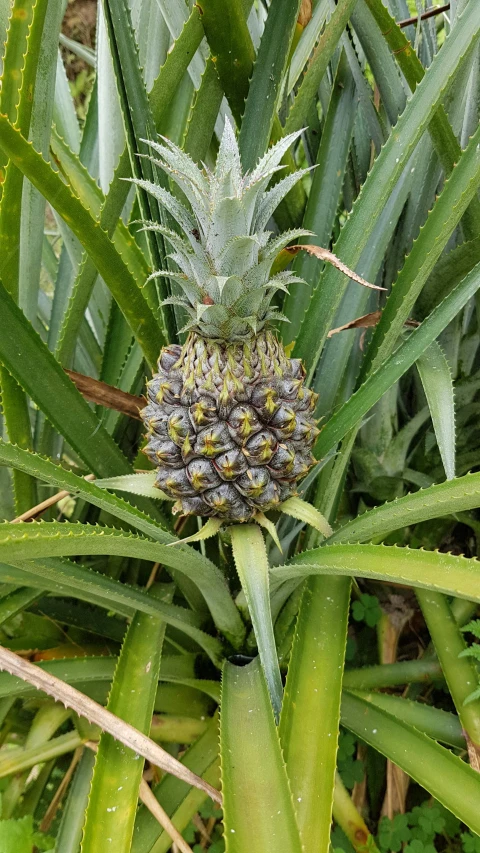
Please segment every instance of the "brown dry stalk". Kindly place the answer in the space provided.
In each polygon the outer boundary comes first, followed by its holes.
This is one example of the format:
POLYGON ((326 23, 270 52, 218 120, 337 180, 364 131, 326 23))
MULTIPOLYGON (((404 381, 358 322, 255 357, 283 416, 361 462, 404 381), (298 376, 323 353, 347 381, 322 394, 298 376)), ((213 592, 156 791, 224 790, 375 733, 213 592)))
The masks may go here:
POLYGON ((134 396, 106 383, 65 368, 65 371, 85 399, 89 401, 117 411, 130 417, 140 419, 139 410, 145 406, 145 400, 141 397, 134 396))
POLYGON ((416 23, 420 20, 425 20, 429 18, 440 14, 450 9, 450 2, 442 6, 430 9, 423 13, 419 16, 417 16, 402 20, 397 23, 400 28, 403 28, 416 23))
POLYGON ((48 833, 63 798, 71 780, 74 772, 84 750, 83 744, 75 750, 70 764, 48 807, 46 812, 40 823, 39 828, 41 832, 48 833))
POLYGON ((216 802, 222 804, 222 798, 220 792, 214 788, 146 736, 76 689, 0 645, 0 668, 41 690, 96 725, 132 750, 160 768, 187 783, 202 790, 216 802))
MULTIPOLYGON (((16 518, 12 519, 10 523, 17 523, 31 520, 37 517, 49 508, 60 501, 69 496, 70 492, 63 490, 56 493, 42 502, 31 508, 16 518)), ((95 474, 89 474, 84 477, 85 480, 90 481, 95 479, 95 474)))
POLYGON ((153 792, 144 778, 142 778, 139 792, 140 798, 144 804, 176 845, 181 853, 192 853, 192 849, 174 825, 169 816, 156 798, 153 792))

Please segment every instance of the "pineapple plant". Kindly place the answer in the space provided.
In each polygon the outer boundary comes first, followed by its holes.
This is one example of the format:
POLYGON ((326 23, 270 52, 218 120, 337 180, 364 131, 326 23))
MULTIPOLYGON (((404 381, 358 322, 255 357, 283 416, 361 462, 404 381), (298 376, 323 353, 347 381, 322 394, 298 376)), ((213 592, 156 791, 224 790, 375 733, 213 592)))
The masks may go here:
POLYGON ((297 484, 313 463, 312 447, 319 432, 314 415, 317 395, 303 384, 305 372, 300 359, 290 359, 270 325, 273 320, 284 320, 273 302, 276 293, 303 282, 289 271, 274 271, 277 254, 295 238, 311 233, 300 228, 276 235, 267 229, 270 217, 282 199, 307 170, 297 170, 269 188, 271 178, 279 169, 282 156, 299 134, 292 134, 271 147, 251 173, 243 174, 235 133, 227 120, 214 171, 202 170, 179 148, 164 138, 163 143, 150 142, 154 160, 170 177, 190 203, 190 210, 168 191, 148 181, 135 181, 168 208, 183 232, 183 236, 157 223, 145 223, 143 227, 160 231, 173 249, 171 257, 180 271, 163 270, 154 274, 170 277, 182 291, 164 301, 182 307, 188 316, 186 343, 166 346, 159 356, 158 371, 148 384, 148 404, 141 413, 148 432, 147 454, 157 467, 156 486, 176 501, 175 510, 187 514, 215 517, 232 522, 248 522, 258 513, 274 508, 296 493, 297 484))

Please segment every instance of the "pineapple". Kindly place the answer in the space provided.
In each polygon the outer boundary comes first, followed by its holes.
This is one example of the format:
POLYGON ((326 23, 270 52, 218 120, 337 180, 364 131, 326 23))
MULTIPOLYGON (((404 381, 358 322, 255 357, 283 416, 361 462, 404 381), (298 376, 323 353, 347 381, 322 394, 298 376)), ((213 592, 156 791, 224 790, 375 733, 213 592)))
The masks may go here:
POLYGON ((160 231, 173 249, 171 256, 179 270, 156 272, 177 282, 183 295, 170 297, 164 302, 182 306, 188 316, 188 337, 183 347, 175 344, 161 350, 157 372, 148 384, 148 403, 141 413, 149 434, 146 452, 157 467, 156 485, 177 502, 173 511, 219 518, 228 522, 245 522, 293 497, 298 483, 313 463, 312 447, 318 432, 314 413, 317 395, 304 386, 304 370, 299 359, 289 359, 269 323, 282 318, 272 301, 276 292, 302 281, 287 271, 271 272, 277 254, 295 238, 310 233, 297 229, 278 236, 266 229, 274 209, 306 170, 300 170, 267 188, 286 150, 299 134, 291 134, 270 149, 252 172, 243 175, 237 142, 232 127, 226 122, 214 172, 200 170, 186 154, 166 139, 161 143, 150 142, 154 162, 168 174, 188 200, 189 208, 160 186, 140 180, 136 182, 159 200, 177 221, 184 237, 156 223, 144 223, 146 228, 160 231))

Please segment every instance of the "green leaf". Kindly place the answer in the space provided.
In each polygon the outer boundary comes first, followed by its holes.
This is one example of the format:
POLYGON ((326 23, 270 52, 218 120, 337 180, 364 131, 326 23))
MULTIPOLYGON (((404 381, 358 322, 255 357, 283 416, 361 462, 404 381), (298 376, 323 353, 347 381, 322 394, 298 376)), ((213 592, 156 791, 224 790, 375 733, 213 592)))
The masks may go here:
MULTIPOLYGON (((103 733, 99 745, 93 778, 82 844, 82 853, 93 853, 107 841, 113 851, 130 853, 138 801, 138 791, 143 772, 143 763, 133 751, 126 749, 110 735, 103 733)), ((136 614, 128 630, 119 658, 107 706, 110 711, 133 725, 145 734, 149 735, 160 669, 160 663, 166 623, 145 614, 136 614)), ((171 591, 164 589, 162 597, 165 602, 171 602, 171 591)))
POLYGON ((201 11, 201 20, 210 49, 213 63, 237 124, 240 125, 244 111, 255 57, 255 53, 245 16, 242 0, 230 0, 227 6, 220 0, 201 0, 198 7, 201 11))
POLYGON ((242 668, 226 662, 223 674, 220 734, 224 807, 226 853, 276 853, 280 849, 286 853, 299 853, 302 849, 284 762, 271 708, 267 687, 259 661, 255 660, 242 668))
POLYGON ((315 455, 320 458, 330 451, 361 419, 391 386, 412 366, 480 287, 480 265, 477 265, 465 278, 409 337, 364 383, 330 419, 320 434, 314 449, 315 455))
POLYGON ((480 601, 477 561, 444 553, 378 545, 326 545, 319 548, 304 552, 295 557, 285 565, 273 568, 270 573, 272 585, 294 578, 300 579, 311 574, 341 574, 389 581, 422 588, 431 588, 461 598, 474 601, 480 601))
POLYGON ((287 64, 288 57, 293 38, 301 0, 275 0, 269 9, 249 88, 240 132, 239 145, 244 170, 252 170, 267 149, 273 129, 282 80, 287 64))
POLYGON ((280 738, 295 805, 302 842, 305 850, 328 851, 329 847, 338 735, 338 725, 348 617, 348 604, 350 592, 350 581, 344 578, 321 577, 309 580, 305 586, 296 627, 286 685, 280 725, 280 738))
POLYGON ((475 749, 480 755, 480 698, 471 700, 471 694, 479 685, 478 671, 475 661, 461 654, 466 651, 466 643, 455 620, 448 602, 444 596, 431 590, 417 590, 417 597, 452 697, 463 729, 467 734, 475 749))
POLYGON ((199 629, 200 620, 191 610, 173 605, 167 605, 150 598, 142 591, 66 560, 44 558, 33 561, 12 559, 10 561, 11 571, 2 567, 2 576, 9 577, 18 585, 26 585, 48 591, 56 595, 65 595, 96 604, 109 611, 113 611, 131 618, 135 610, 162 618, 168 624, 172 625, 191 638, 206 652, 214 664, 218 666, 221 658, 221 645, 218 640, 199 629))
POLYGON ((6 853, 31 853, 34 843, 34 833, 33 818, 30 814, 20 819, 0 820, 0 849, 6 853))
MULTIPOLYGON (((403 29, 399 27, 382 0, 364 0, 375 20, 380 31, 390 47, 411 90, 414 91, 425 75, 425 71, 414 49, 412 49, 403 29)), ((440 105, 432 117, 429 127, 429 132, 440 160, 448 175, 458 161, 461 151, 460 146, 447 117, 444 107, 440 105)), ((480 202, 475 198, 471 201, 468 213, 465 218, 468 229, 467 239, 471 239, 477 236, 480 216, 480 202)), ((459 4, 458 11, 463 11, 459 4)))
POLYGON ((459 159, 430 213, 403 266, 385 306, 379 323, 375 330, 362 370, 364 377, 370 370, 378 368, 392 352, 421 290, 459 221, 468 203, 475 196, 480 180, 480 154, 478 148, 480 141, 480 128, 459 158, 459 159))
POLYGON ((257 525, 244 524, 231 526, 231 532, 234 560, 247 602, 254 630, 260 657, 272 703, 276 720, 280 716, 283 691, 273 628, 269 594, 268 561, 263 534, 257 525))
POLYGON ((293 497, 279 505, 279 509, 283 512, 291 516, 308 524, 321 533, 325 537, 330 537, 333 531, 327 519, 313 506, 307 502, 297 497, 293 497))
POLYGON ((79 762, 72 782, 70 786, 66 803, 63 809, 59 828, 56 839, 56 848, 64 853, 78 853, 82 837, 84 820, 89 794, 95 756, 93 750, 85 749, 79 762))
MULTIPOLYGON (((356 93, 355 85, 345 56, 342 52, 339 62, 319 146, 302 227, 316 235, 308 238, 308 242, 321 246, 329 245, 342 189, 354 122, 356 93)), ((289 293, 285 298, 283 311, 291 322, 282 324, 282 336, 285 343, 295 339, 309 301, 310 295, 308 288, 299 286, 291 288, 289 293)), ((312 285, 317 280, 319 272, 318 260, 305 252, 299 252, 294 261, 293 266, 294 273, 312 285)))
MULTIPOLYGON (((26 748, 19 748, 9 751, 0 761, 0 778, 21 773, 41 763, 46 762, 74 751, 82 744, 82 738, 75 729, 37 745, 26 748)), ((0 833, 0 846, 1 844, 1 831, 0 833)))
MULTIPOLYGON (((83 499, 138 529, 154 540, 165 543, 176 541, 176 538, 165 529, 169 524, 166 518, 163 527, 147 515, 121 498, 104 490, 103 482, 111 482, 123 481, 124 477, 112 478, 91 482, 37 454, 23 450, 0 440, 0 464, 12 466, 16 470, 24 471, 37 478, 83 499)), ((133 474, 124 476, 126 481, 133 480, 140 475, 133 474)))
MULTIPOLYGON (((132 26, 130 9, 126 0, 105 0, 103 7, 122 112, 132 172, 135 178, 150 181, 165 187, 169 184, 165 174, 158 170, 149 158, 150 151, 147 141, 155 138, 155 125, 139 62, 138 48, 132 26)), ((137 194, 143 221, 159 222, 165 226, 169 224, 166 213, 155 198, 148 194, 137 183, 137 194)), ((147 237, 153 267, 158 270, 167 266, 163 236, 159 232, 149 231, 147 237)), ((170 296, 170 289, 166 280, 161 276, 157 281, 158 291, 150 282, 145 293, 150 294, 149 303, 155 310, 160 302, 170 296)), ((165 339, 171 341, 175 340, 175 326, 172 308, 167 305, 161 311, 165 328, 165 339)))
MULTIPOLYGON (((6 562, 40 559, 44 557, 102 554, 115 554, 161 563, 179 571, 191 579, 204 595, 218 628, 236 643, 242 642, 245 630, 231 597, 223 575, 209 560, 200 553, 188 547, 174 548, 112 528, 88 526, 72 523, 45 522, 39 525, 24 523, 14 524, 0 524, 0 558, 6 562)), ((96 583, 105 582, 116 584, 98 574, 96 583)), ((69 570, 73 572, 78 568, 71 564, 69 570)), ((85 577, 85 572, 80 568, 80 577, 85 577)))
POLYGON ((441 803, 475 832, 480 832, 480 819, 477 806, 480 793, 480 776, 455 755, 405 723, 357 696, 345 694, 342 706, 342 723, 368 744, 383 754, 401 768, 441 803))
POLYGON ((383 536, 392 531, 430 519, 435 518, 480 506, 480 474, 468 474, 463 477, 432 486, 379 506, 358 516, 335 531, 329 539, 329 543, 361 542, 383 536))
MULTIPOLYGON (((153 788, 155 795, 180 832, 184 831, 195 813, 199 811, 206 798, 202 792, 171 776, 165 776, 160 783, 153 788)), ((182 761, 189 769, 213 785, 218 785, 219 777, 218 753, 219 749, 218 734, 218 720, 214 719, 209 725, 204 735, 183 754, 182 761)), ((157 853, 167 853, 171 848, 171 839, 144 805, 140 806, 137 817, 131 853, 149 853, 153 850, 157 853)))
POLYGON ((459 718, 454 714, 424 703, 415 701, 395 695, 382 692, 376 692, 368 693, 360 692, 361 698, 376 705, 395 717, 428 735, 431 738, 459 749, 465 749, 465 738, 459 718))
POLYGON ((92 410, 45 345, 0 282, 0 311, 2 318, 2 333, 0 337, 0 360, 77 453, 91 471, 101 476, 117 472, 127 472, 130 468, 128 461, 100 423, 92 410))
POLYGON ((444 353, 439 344, 435 341, 422 355, 417 361, 417 366, 429 407, 437 441, 447 480, 452 480, 455 476, 455 418, 454 391, 451 371, 444 353))
POLYGON ((156 472, 151 472, 130 474, 117 477, 104 478, 96 481, 95 485, 100 489, 122 491, 158 500, 171 500, 168 496, 155 486, 156 472))
POLYGON ((285 135, 300 129, 308 122, 308 114, 315 99, 322 79, 332 58, 341 36, 344 31, 357 0, 339 0, 313 52, 294 100, 287 117, 284 129, 285 135))
POLYGON ((130 271, 107 235, 59 176, 19 133, 4 116, 0 116, 0 146, 23 173, 45 197, 75 234, 95 264, 125 316, 151 365, 155 364, 158 353, 159 327, 144 297, 138 288, 130 271))
MULTIPOLYGON (((423 80, 408 103, 372 168, 349 218, 335 246, 335 253, 351 269, 355 268, 372 232, 378 211, 382 209, 416 145, 440 102, 445 88, 460 64, 474 49, 480 30, 480 7, 471 7, 468 14, 462 16, 428 69, 423 80)), ((347 282, 336 268, 330 267, 323 272, 319 285, 314 292, 295 347, 295 355, 303 359, 307 365, 309 379, 311 379, 336 312, 346 288, 347 282)))

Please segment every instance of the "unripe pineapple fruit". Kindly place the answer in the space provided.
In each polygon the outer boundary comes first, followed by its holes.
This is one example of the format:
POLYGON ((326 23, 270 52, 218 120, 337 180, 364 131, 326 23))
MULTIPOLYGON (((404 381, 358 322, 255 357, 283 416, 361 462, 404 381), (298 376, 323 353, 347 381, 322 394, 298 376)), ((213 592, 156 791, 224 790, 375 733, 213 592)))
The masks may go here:
POLYGON ((169 210, 182 230, 185 237, 152 222, 144 226, 161 232, 174 249, 171 256, 180 272, 162 271, 158 273, 177 283, 182 293, 164 301, 182 306, 188 314, 188 337, 183 347, 174 344, 161 350, 157 372, 148 384, 148 403, 141 413, 149 434, 146 452, 157 467, 156 485, 176 501, 175 511, 242 523, 295 495, 297 484, 313 463, 312 447, 318 432, 314 415, 316 395, 304 385, 304 370, 299 360, 287 358, 282 344, 268 327, 270 319, 282 319, 272 302, 275 292, 301 280, 287 272, 271 273, 276 256, 292 239, 310 232, 297 230, 275 235, 265 229, 274 210, 304 171, 294 173, 268 189, 272 175, 278 170, 281 158, 298 133, 285 138, 270 149, 252 173, 243 175, 235 134, 226 122, 214 172, 201 171, 188 156, 169 141, 149 144, 156 155, 155 162, 171 176, 188 200, 191 211, 163 188, 148 182, 137 181, 169 210))

